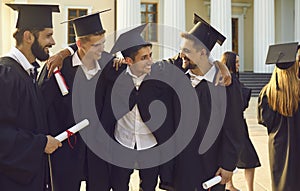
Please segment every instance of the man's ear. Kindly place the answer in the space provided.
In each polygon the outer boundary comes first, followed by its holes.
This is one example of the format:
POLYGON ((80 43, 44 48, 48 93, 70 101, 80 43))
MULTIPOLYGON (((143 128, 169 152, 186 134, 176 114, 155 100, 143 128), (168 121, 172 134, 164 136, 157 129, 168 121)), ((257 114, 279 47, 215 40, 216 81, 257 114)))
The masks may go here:
POLYGON ((77 39, 76 44, 79 49, 81 46, 82 45, 80 40, 78 40, 77 39))
POLYGON ((207 55, 207 52, 205 48, 202 48, 200 54, 202 55, 200 56, 207 55))
POLYGON ((130 64, 133 64, 133 60, 129 57, 125 57, 125 61, 130 64))
POLYGON ((28 44, 32 44, 34 42, 35 38, 33 34, 29 31, 24 31, 23 36, 23 42, 28 44))

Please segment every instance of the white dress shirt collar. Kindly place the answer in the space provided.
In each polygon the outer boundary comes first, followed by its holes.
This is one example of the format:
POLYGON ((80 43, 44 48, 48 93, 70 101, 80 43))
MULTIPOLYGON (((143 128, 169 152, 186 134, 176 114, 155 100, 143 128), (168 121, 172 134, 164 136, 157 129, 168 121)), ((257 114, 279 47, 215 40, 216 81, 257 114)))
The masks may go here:
POLYGON ((193 88, 194 87, 198 85, 202 80, 205 80, 211 83, 213 83, 216 72, 216 68, 214 64, 206 74, 202 76, 193 74, 190 69, 185 73, 190 75, 190 79, 192 83, 193 88))
POLYGON ((132 73, 129 66, 127 66, 125 74, 127 74, 131 76, 135 87, 138 91, 139 87, 143 81, 147 74, 147 73, 144 74, 138 77, 132 73))
POLYGON ((98 62, 96 61, 95 60, 95 65, 96 67, 94 69, 90 70, 88 70, 86 66, 83 64, 78 55, 78 51, 73 55, 72 60, 72 65, 73 67, 80 66, 82 69, 88 80, 89 80, 94 76, 95 76, 98 71, 102 69, 101 68, 98 62))
POLYGON ((127 66, 126 71, 125 73, 130 75, 132 77, 138 79, 144 79, 147 74, 150 75, 150 73, 146 73, 138 77, 132 73, 130 68, 131 67, 127 66))
POLYGON ((31 64, 29 62, 22 52, 18 49, 16 47, 12 47, 12 48, 8 54, 6 56, 10 57, 17 61, 23 68, 24 70, 28 72, 29 75, 30 71, 34 69, 34 66, 31 64))

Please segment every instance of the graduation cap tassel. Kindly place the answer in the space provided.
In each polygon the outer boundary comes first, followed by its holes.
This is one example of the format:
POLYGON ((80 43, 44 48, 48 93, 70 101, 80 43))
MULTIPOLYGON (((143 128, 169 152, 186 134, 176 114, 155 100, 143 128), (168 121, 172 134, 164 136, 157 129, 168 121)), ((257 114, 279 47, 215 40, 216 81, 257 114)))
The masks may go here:
MULTIPOLYGON (((276 61, 276 65, 278 68, 278 63, 280 59, 284 56, 284 54, 281 50, 278 55, 278 57, 276 61)), ((276 89, 278 92, 279 88, 278 79, 277 68, 275 69, 276 71, 275 77, 276 83, 276 89)))
POLYGON ((52 167, 50 154, 48 154, 48 161, 49 169, 50 181, 51 191, 54 191, 53 176, 52 171, 52 167))
POLYGON ((276 77, 275 75, 276 83, 276 90, 277 90, 281 89, 279 88, 278 79, 278 75, 276 70, 276 77))

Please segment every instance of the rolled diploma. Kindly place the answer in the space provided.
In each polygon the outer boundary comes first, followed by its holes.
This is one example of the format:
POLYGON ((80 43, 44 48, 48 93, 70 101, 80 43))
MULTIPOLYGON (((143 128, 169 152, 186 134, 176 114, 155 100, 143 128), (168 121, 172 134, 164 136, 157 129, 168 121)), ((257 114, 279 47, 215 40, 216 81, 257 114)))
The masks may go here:
MULTIPOLYGON (((215 177, 203 183, 202 185, 204 189, 208 189, 217 184, 221 182, 222 178, 221 176, 215 176, 215 177)), ((233 172, 234 173, 236 173, 238 171, 237 167, 233 172)))
POLYGON ((68 90, 68 89, 66 85, 62 75, 58 72, 58 68, 56 67, 54 70, 54 75, 56 79, 58 85, 63 96, 67 95, 69 93, 68 90))
MULTIPOLYGON (((84 119, 84 120, 75 125, 68 129, 71 132, 75 134, 77 132, 89 125, 89 121, 86 119, 84 119)), ((61 142, 68 138, 68 134, 65 130, 64 132, 56 136, 55 139, 59 140, 61 142)))
POLYGON ((208 189, 213 186, 221 182, 221 178, 222 180, 221 176, 217 176, 203 183, 202 185, 204 189, 208 189))

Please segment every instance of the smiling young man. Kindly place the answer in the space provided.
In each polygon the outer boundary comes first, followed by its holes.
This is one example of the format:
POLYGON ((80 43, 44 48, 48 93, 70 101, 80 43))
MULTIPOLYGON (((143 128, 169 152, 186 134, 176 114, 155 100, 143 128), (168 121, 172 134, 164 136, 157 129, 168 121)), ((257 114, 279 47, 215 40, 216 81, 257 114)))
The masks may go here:
POLYGON ((225 87, 219 85, 215 87, 214 82, 217 75, 217 68, 209 63, 209 58, 210 52, 217 41, 224 41, 225 37, 202 19, 187 33, 182 33, 181 54, 182 62, 189 66, 187 73, 192 85, 195 89, 199 98, 199 106, 200 110, 199 123, 195 135, 189 144, 177 158, 175 169, 175 177, 174 186, 176 191, 195 190, 199 191, 204 190, 202 183, 216 175, 220 175, 222 178, 221 184, 212 187, 211 190, 225 190, 225 183, 229 181, 237 162, 240 146, 239 136, 241 132, 242 121, 241 108, 240 110, 241 96, 237 85, 234 80, 231 85, 225 87))
MULTIPOLYGON (((158 146, 166 141, 173 133, 174 124, 171 117, 172 113, 172 100, 170 88, 165 84, 152 79, 155 74, 158 70, 158 65, 153 64, 152 57, 152 44, 144 40, 140 34, 147 25, 142 25, 122 34, 121 34, 111 51, 112 54, 120 51, 129 65, 122 65, 117 72, 110 63, 104 68, 96 88, 102 91, 96 91, 96 103, 98 116, 105 130, 125 152, 128 156, 121 156, 126 160, 129 156, 132 150, 137 151, 134 155, 134 161, 130 159, 132 166, 125 168, 123 165, 117 164, 112 165, 112 187, 114 191, 129 191, 129 186, 130 176, 134 169, 139 169, 140 185, 140 190, 147 191, 154 191, 158 180, 159 175, 161 182, 171 182, 172 166, 168 163, 145 169, 139 160, 139 154, 144 153, 153 148, 158 146), (151 118, 151 114, 149 114, 149 104, 155 100, 160 100, 166 105, 167 111, 166 119, 159 129, 149 122, 151 118), (113 112, 113 105, 117 105, 117 114, 113 112), (118 100, 112 100, 113 96, 118 96, 118 100)), ((160 154, 149 156, 148 160, 159 161, 160 154)), ((119 158, 117 153, 111 157, 115 160, 119 158)))
MULTIPOLYGON (((87 15, 73 19, 67 22, 72 22, 76 36, 76 42, 78 49, 73 56, 70 56, 65 59, 61 71, 64 77, 70 93, 64 96, 60 92, 54 77, 48 78, 45 73, 41 88, 46 98, 46 106, 48 109, 48 115, 50 133, 55 135, 66 130, 77 123, 78 118, 90 120, 90 117, 84 108, 88 103, 93 103, 90 97, 89 91, 85 91, 85 96, 80 97, 78 91, 83 91, 97 81, 103 67, 101 60, 104 54, 109 54, 104 52, 105 34, 100 17, 101 11, 93 14, 87 15), (77 116, 73 109, 78 106, 80 109, 81 115, 77 116), (74 97, 79 97, 78 100, 74 97)), ((70 143, 66 144, 56 153, 52 155, 53 179, 54 187, 56 191, 76 190, 80 190, 81 181, 85 180, 87 190, 92 191, 110 191, 109 168, 109 164, 97 156, 89 149, 83 137, 89 137, 84 130, 76 135, 76 139, 72 137, 70 143)), ((92 124, 90 124, 88 129, 97 128, 92 124)), ((46 65, 42 71, 46 72, 46 65)))
POLYGON ((2 90, 0 104, 0 124, 1 128, 0 137, 1 148, 0 161, 0 180, 1 190, 29 191, 36 190, 45 190, 49 187, 47 178, 48 174, 46 167, 47 165, 47 155, 52 153, 62 144, 48 134, 46 112, 44 105, 44 101, 39 88, 37 87, 36 78, 37 73, 36 68, 38 65, 36 60, 45 61, 49 56, 49 48, 55 44, 53 37, 52 20, 52 12, 59 12, 58 5, 19 4, 5 4, 13 9, 18 11, 17 31, 13 35, 16 40, 16 47, 13 47, 7 56, 0 58, 0 89, 2 90))

